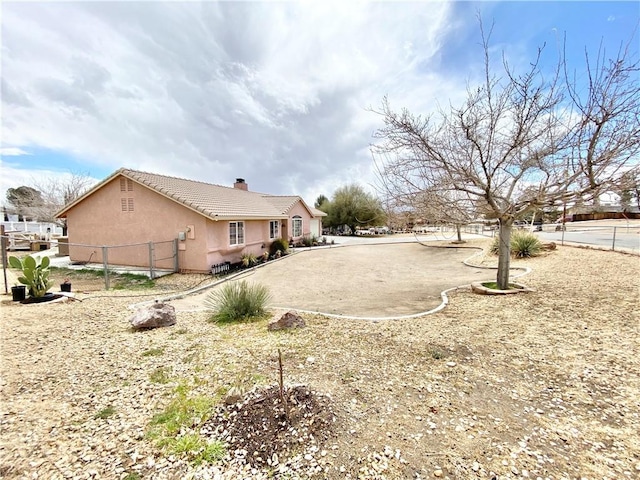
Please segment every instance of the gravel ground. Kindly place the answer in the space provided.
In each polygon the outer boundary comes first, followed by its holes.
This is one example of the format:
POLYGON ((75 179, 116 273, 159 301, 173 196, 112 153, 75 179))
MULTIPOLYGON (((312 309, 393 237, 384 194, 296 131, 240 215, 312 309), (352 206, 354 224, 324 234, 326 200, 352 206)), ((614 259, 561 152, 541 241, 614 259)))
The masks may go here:
MULTIPOLYGON (((206 312, 180 312, 175 327, 132 333, 128 323, 130 304, 144 300, 137 291, 98 292, 89 279, 84 286, 73 282, 79 301, 27 307, 2 300, 2 376, 0 382, 0 476, 4 478, 155 478, 352 478, 375 479, 430 478, 480 478, 603 479, 636 478, 640 475, 640 345, 639 323, 640 261, 636 255, 561 246, 541 257, 513 263, 532 267, 532 273, 519 280, 537 291, 513 296, 480 296, 465 289, 452 293, 450 305, 437 314, 411 320, 368 322, 306 315, 307 328, 289 332, 267 332, 267 319, 243 325, 208 324, 206 312), (326 440, 307 439, 292 456, 272 459, 258 468, 233 449, 217 464, 192 465, 184 456, 167 454, 147 436, 152 417, 166 408, 179 392, 219 398, 222 391, 255 392, 278 383, 277 350, 282 350, 285 385, 304 385, 329 401, 335 422, 326 440)), ((173 276, 160 279, 150 298, 199 283, 204 276, 173 276)), ((332 282, 330 275, 318 281, 332 282)))

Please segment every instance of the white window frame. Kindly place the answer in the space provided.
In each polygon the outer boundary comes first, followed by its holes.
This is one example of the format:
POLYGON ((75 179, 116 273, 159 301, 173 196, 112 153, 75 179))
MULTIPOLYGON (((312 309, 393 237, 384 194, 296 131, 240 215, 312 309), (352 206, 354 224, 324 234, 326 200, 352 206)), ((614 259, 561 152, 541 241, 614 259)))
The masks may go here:
POLYGON ((292 237, 299 237, 303 235, 303 221, 301 216, 296 215, 292 219, 292 237))
POLYGON ((244 221, 236 221, 234 222, 229 222, 229 242, 230 246, 240 245, 244 244, 244 221), (233 232, 232 226, 236 227, 235 228, 235 232, 233 232))
POLYGON ((280 221, 278 220, 271 220, 269 223, 269 239, 272 240, 279 238, 280 238, 280 221))

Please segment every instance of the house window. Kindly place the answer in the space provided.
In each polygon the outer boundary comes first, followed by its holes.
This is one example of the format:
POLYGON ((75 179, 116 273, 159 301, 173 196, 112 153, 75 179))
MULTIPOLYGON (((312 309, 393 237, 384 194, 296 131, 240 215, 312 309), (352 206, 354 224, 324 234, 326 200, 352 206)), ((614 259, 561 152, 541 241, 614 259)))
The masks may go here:
POLYGON ((244 222, 229 222, 229 241, 230 245, 240 245, 244 243, 244 222))
POLYGON ((302 218, 299 216, 295 216, 293 217, 292 230, 292 235, 293 237, 297 237, 302 236, 303 227, 302 226, 302 218))
POLYGON ((121 208, 122 212, 130 212, 134 211, 134 199, 132 198, 121 198, 121 208))
POLYGON ((269 238, 273 240, 279 238, 279 221, 275 220, 276 221, 270 221, 269 224, 269 238))

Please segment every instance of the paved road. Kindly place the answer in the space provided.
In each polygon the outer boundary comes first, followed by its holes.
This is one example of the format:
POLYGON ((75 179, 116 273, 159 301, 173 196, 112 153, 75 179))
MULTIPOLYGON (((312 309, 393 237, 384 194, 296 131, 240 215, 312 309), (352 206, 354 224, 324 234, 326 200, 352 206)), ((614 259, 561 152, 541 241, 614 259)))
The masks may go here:
MULTIPOLYGON (((454 231, 443 233, 438 232, 430 233, 418 234, 418 241, 412 233, 386 235, 366 236, 325 236, 329 243, 333 240, 336 245, 369 245, 385 243, 391 243, 426 242, 450 242, 456 240, 454 231)), ((480 238, 480 235, 463 232, 462 235, 463 240, 467 240, 473 238, 480 238)))
MULTIPOLYGON (((564 242, 595 246, 608 249, 614 248, 614 226, 615 228, 615 249, 640 254, 640 225, 634 224, 629 226, 619 225, 591 225, 567 224, 567 229, 564 233, 564 242)), ((395 234, 393 235, 383 235, 371 237, 359 236, 326 236, 328 242, 334 241, 336 245, 369 245, 383 243, 393 243, 416 242, 414 234, 395 234)), ((422 242, 454 241, 453 231, 446 234, 438 233, 419 234, 418 238, 422 242)), ((551 241, 561 244, 563 238, 562 232, 548 231, 535 232, 542 240, 551 241)), ((477 238, 481 235, 471 234, 463 232, 463 239, 477 238)), ((545 228, 554 228, 554 225, 546 225, 545 228)))
MULTIPOLYGON (((571 231, 568 226, 564 234, 564 242, 577 243, 611 249, 626 251, 630 251, 637 254, 640 253, 640 229, 636 228, 631 228, 617 227, 615 233, 615 245, 614 242, 614 232, 613 228, 596 228, 571 231)), ((553 241, 559 244, 563 238, 561 230, 560 232, 537 232, 538 236, 545 241, 553 241)))

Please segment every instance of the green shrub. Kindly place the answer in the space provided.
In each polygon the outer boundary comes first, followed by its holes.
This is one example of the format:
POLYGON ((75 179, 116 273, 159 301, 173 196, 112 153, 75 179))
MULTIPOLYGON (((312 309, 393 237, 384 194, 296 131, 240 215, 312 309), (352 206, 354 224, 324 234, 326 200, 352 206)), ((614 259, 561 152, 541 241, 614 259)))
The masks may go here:
MULTIPOLYGON (((542 244, 539 239, 535 234, 521 230, 514 230, 511 235, 510 244, 512 257, 513 256, 520 258, 537 256, 542 249, 542 244)), ((497 255, 500 240, 499 237, 495 237, 490 249, 490 253, 497 255)))
POLYGON ((303 238, 302 241, 303 246, 308 247, 318 245, 318 240, 316 236, 312 234, 303 238))
POLYGON ((279 250, 281 254, 286 254, 289 248, 289 244, 287 240, 282 238, 278 238, 272 242, 269 248, 269 253, 274 257, 279 250))
POLYGON ((243 280, 239 282, 227 283, 219 289, 209 293, 204 302, 206 306, 215 312, 211 318, 215 322, 226 322, 239 321, 263 315, 265 313, 266 305, 270 299, 270 295, 267 288, 260 284, 253 284, 243 280))

